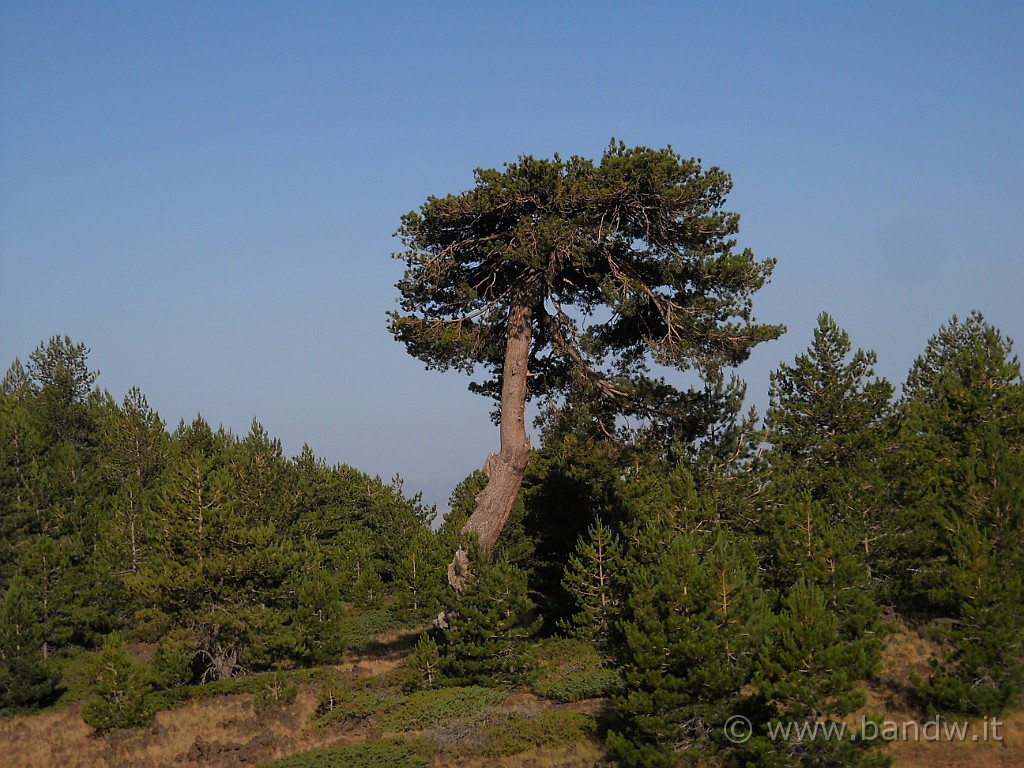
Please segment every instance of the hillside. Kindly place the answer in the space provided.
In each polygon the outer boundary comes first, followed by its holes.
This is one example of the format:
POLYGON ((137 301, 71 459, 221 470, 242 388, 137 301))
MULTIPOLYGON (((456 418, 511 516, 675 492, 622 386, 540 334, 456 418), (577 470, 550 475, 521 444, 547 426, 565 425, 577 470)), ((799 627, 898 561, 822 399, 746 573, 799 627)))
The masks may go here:
POLYGON ((567 401, 548 411, 501 535, 488 546, 469 525, 491 480, 477 471, 456 486, 444 521, 401 484, 318 459, 308 447, 290 459, 257 420, 244 437, 197 417, 170 430, 137 389, 119 403, 95 385, 85 346, 57 336, 9 368, 0 391, 0 699, 6 760, 31 764, 256 764, 286 758, 282 766, 472 764, 476 761, 587 765, 610 756, 625 766, 691 765, 868 768, 941 761, 1018 760, 1017 725, 1024 682, 1024 385, 1011 343, 977 313, 942 327, 911 370, 901 396, 873 371, 874 354, 853 347, 847 334, 823 312, 809 350, 776 372, 763 425, 742 412, 743 383, 718 380, 682 397, 662 420, 606 429, 597 401, 567 401))
MULTIPOLYGON (((295 672, 289 677, 296 690, 274 702, 275 680, 266 674, 248 683, 257 692, 227 693, 200 699, 158 713, 147 727, 97 735, 81 720, 81 701, 38 714, 0 720, 0 765, 4 768, 39 768, 56 764, 70 768, 159 768, 176 765, 216 768, 270 764, 297 768, 343 764, 349 768, 365 766, 481 766, 533 766, 540 768, 613 765, 595 734, 615 715, 609 700, 601 698, 568 703, 545 699, 528 690, 514 690, 460 709, 450 696, 442 707, 419 694, 405 694, 392 684, 406 661, 415 632, 385 634, 373 652, 347 656, 340 664, 295 672), (378 698, 373 712, 360 711, 354 692, 375 687, 389 693, 378 698), (329 680, 338 686, 337 717, 324 716, 324 684, 329 680), (351 717, 340 714, 348 706, 351 717)), ((897 740, 884 747, 895 768, 1006 768, 1024 765, 1024 711, 1003 717, 1000 739, 985 739, 976 720, 967 739, 897 740)), ((881 708, 887 721, 927 723, 924 716, 898 707, 911 675, 925 664, 934 647, 905 626, 892 634, 884 651, 882 671, 870 685, 872 708, 881 708)))

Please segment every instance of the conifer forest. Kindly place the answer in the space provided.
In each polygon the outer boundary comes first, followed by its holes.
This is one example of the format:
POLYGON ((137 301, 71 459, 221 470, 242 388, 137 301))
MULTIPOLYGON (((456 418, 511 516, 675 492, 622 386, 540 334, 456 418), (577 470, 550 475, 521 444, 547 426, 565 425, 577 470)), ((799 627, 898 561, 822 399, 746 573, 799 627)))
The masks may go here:
MULTIPOLYGON (((989 726, 1018 716, 1024 692, 1024 382, 1012 342, 978 310, 937 327, 901 382, 879 377, 871 339, 854 339, 824 310, 813 328, 789 329, 756 321, 757 294, 775 265, 736 245, 740 217, 729 210, 730 175, 675 153, 613 142, 600 159, 521 157, 501 168, 479 170, 469 191, 431 198, 401 219, 397 308, 380 317, 400 344, 429 368, 462 372, 471 389, 492 401, 500 447, 454 489, 444 515, 393 479, 326 462, 308 447, 291 457, 256 419, 245 435, 217 426, 217 413, 169 425, 138 388, 119 401, 90 362, 89 340, 60 333, 9 362, 0 387, 0 710, 4 729, 51 713, 71 713, 93 741, 141 738, 182 708, 233 697, 265 715, 308 700, 292 741, 268 746, 250 761, 283 766, 350 765, 874 766, 919 764, 892 750, 888 719, 989 726), (746 406, 747 386, 734 372, 754 348, 787 332, 810 338, 807 349, 774 369, 764 414, 746 406), (848 725, 852 738, 801 738, 791 724, 848 725)), ((247 761, 197 740, 162 764, 235 765, 247 761)), ((108 764, 145 764, 119 753, 108 764)), ((806 300, 827 308, 827 293, 806 300)))

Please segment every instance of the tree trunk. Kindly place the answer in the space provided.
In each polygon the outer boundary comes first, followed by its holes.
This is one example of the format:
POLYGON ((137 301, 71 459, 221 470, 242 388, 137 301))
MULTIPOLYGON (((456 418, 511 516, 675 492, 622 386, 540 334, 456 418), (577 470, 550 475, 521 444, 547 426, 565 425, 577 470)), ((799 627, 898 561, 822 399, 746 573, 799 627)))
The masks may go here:
MULTIPOLYGON (((495 544, 508 518, 517 497, 530 455, 530 443, 525 424, 525 406, 527 391, 528 368, 533 328, 533 306, 526 300, 512 303, 509 311, 508 330, 503 371, 500 412, 500 450, 498 454, 489 454, 483 468, 489 482, 476 498, 476 507, 461 531, 466 535, 476 534, 483 549, 488 550, 495 544)), ((448 570, 449 582, 460 592, 469 572, 469 562, 465 551, 461 546, 448 570)))

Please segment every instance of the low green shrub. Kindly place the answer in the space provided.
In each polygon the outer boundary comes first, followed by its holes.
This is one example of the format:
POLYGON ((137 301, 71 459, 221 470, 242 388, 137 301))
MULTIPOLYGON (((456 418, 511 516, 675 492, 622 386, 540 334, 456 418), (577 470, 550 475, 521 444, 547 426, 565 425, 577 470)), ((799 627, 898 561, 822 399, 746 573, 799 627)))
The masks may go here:
POLYGON ((582 713, 564 710, 545 710, 538 713, 495 713, 471 724, 454 724, 436 730, 431 737, 437 750, 453 757, 470 757, 493 758, 513 756, 535 747, 551 747, 571 744, 581 740, 596 738, 597 726, 593 718, 582 713))
POLYGON ((536 715, 514 715, 487 728, 484 732, 483 744, 480 753, 484 757, 510 756, 538 746, 557 746, 573 743, 579 740, 596 737, 596 724, 592 718, 582 713, 558 710, 546 710, 536 715))
POLYGON ((530 688, 540 697, 566 702, 609 696, 615 693, 621 686, 621 679, 617 671, 607 666, 607 662, 592 643, 578 639, 556 637, 546 639, 531 646, 528 653, 529 664, 533 672, 530 688))
POLYGON ((393 611, 386 609, 367 612, 353 611, 345 615, 338 629, 341 647, 350 651, 362 651, 371 650, 379 644, 379 636, 387 632, 407 628, 408 622, 400 619, 393 611))
POLYGON ((332 676, 323 683, 314 721, 317 726, 323 727, 338 722, 349 720, 362 720, 377 716, 389 711, 400 705, 406 697, 401 688, 400 680, 393 674, 387 674, 361 679, 350 679, 340 675, 332 676))
POLYGON ((395 707, 383 715, 382 726, 388 731, 407 731, 428 728, 440 723, 463 720, 474 717, 500 701, 505 695, 503 691, 476 686, 450 687, 431 690, 423 690, 412 693, 395 707))
POLYGON ((292 682, 285 673, 279 671, 267 675, 255 693, 253 704, 254 709, 259 710, 290 705, 295 701, 298 691, 298 686, 292 682))
POLYGON ((340 765, 349 768, 427 768, 430 764, 430 760, 407 743, 400 741, 372 741, 364 743, 342 746, 308 752, 281 759, 265 765, 265 768, 335 768, 340 765))

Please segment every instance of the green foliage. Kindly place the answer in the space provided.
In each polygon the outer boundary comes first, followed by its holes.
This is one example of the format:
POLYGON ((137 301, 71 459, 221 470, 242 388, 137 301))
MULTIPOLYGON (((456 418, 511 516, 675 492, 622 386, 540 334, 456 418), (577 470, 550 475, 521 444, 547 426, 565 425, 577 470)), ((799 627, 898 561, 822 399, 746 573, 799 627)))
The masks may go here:
POLYGON ((619 615, 620 602, 614 579, 621 577, 622 569, 621 545, 617 536, 598 519, 588 530, 586 538, 581 537, 565 568, 563 587, 575 602, 577 611, 566 625, 574 636, 588 640, 602 647, 607 647, 612 638, 612 628, 619 615))
POLYGON ((684 159, 671 149, 628 148, 613 141, 599 163, 580 157, 543 159, 524 156, 500 170, 477 169, 474 189, 461 194, 430 198, 418 211, 404 215, 399 232, 406 250, 398 255, 408 267, 399 285, 402 312, 391 313, 390 331, 430 368, 487 371, 488 377, 470 388, 497 398, 505 352, 506 324, 511 305, 528 307, 539 329, 530 362, 529 396, 584 395, 620 412, 654 417, 672 404, 664 396, 665 382, 647 377, 649 363, 709 371, 742 362, 756 343, 779 336, 782 328, 751 323, 750 295, 766 282, 774 262, 757 262, 750 251, 734 252, 739 216, 721 210, 732 181, 720 168, 703 169, 697 159, 684 159), (608 306, 610 313, 594 313, 598 306, 608 306), (583 323, 578 318, 611 317, 583 323))
MULTIPOLYGON (((790 723, 838 723, 842 718, 865 704, 867 695, 856 686, 865 669, 870 667, 868 660, 875 648, 855 639, 843 639, 841 617, 829 605, 823 589, 801 577, 784 598, 776 615, 769 639, 761 649, 755 683, 764 701, 760 715, 777 726, 790 723)), ((878 742, 831 739, 799 740, 767 740, 758 721, 758 730, 749 748, 754 751, 761 747, 775 754, 777 765, 870 766, 887 764, 877 753, 878 742)))
MULTIPOLYGON (((857 589, 865 592, 874 589, 871 576, 878 576, 878 563, 887 553, 878 546, 885 536, 884 478, 879 470, 886 442, 885 420, 890 412, 893 387, 886 379, 874 377, 875 354, 858 349, 853 353, 849 337, 827 313, 820 314, 811 347, 790 365, 782 365, 771 376, 770 404, 766 417, 765 438, 772 444, 767 456, 779 517, 774 522, 772 550, 792 548, 792 532, 800 531, 805 551, 790 561, 781 553, 776 572, 792 576, 779 587, 791 586, 798 572, 793 567, 796 561, 818 561, 842 561, 847 573, 828 577, 833 584, 832 599, 843 590, 857 589)), ((806 574, 815 581, 822 573, 806 574)))
POLYGON ((458 686, 416 691, 411 694, 390 710, 382 713, 381 725, 387 731, 408 731, 424 729, 440 723, 476 717, 482 712, 500 701, 504 696, 503 691, 476 686, 458 686))
POLYGON ((108 637, 94 663, 92 678, 93 697, 83 706, 82 716, 85 723, 100 732, 118 728, 131 728, 144 726, 151 717, 146 700, 147 687, 144 681, 142 672, 128 653, 119 635, 115 633, 108 637))
POLYGON ((593 643, 581 639, 551 637, 530 645, 528 652, 527 664, 532 670, 530 688, 539 696, 561 702, 571 702, 600 697, 606 697, 621 692, 622 681, 619 673, 601 653, 593 643))
POLYGON ((771 641, 762 653, 761 671, 765 697, 774 703, 780 718, 813 720, 827 713, 847 714, 862 703, 849 689, 862 672, 864 665, 858 654, 863 648, 842 641, 839 616, 828 606, 824 592, 820 587, 801 578, 786 595, 772 628, 771 641))
POLYGON ((349 768, 427 768, 431 763, 427 757, 417 752, 407 743, 396 740, 374 741, 313 751, 281 759, 268 764, 266 768, 333 768, 340 765, 349 768))
POLYGON ((405 690, 410 691, 437 688, 441 681, 441 658, 438 644, 430 634, 424 633, 420 637, 413 651, 407 658, 405 663, 406 671, 404 683, 405 690))
POLYGON ((197 655, 195 638, 190 631, 176 627, 160 638, 153 656, 148 666, 150 683, 157 689, 177 689, 194 681, 193 663, 197 655))
MULTIPOLYGON (((310 674, 295 665, 333 663, 346 651, 382 650, 382 633, 424 626, 444 608, 451 629, 422 635, 403 669, 367 679, 326 670, 317 721, 362 720, 389 730, 431 729, 432 747, 447 755, 497 757, 592 735, 593 720, 571 712, 508 713, 495 706, 508 686, 527 685, 537 696, 565 702, 610 695, 619 713, 608 746, 625 765, 672 765, 691 760, 753 765, 873 765, 884 757, 859 743, 772 743, 765 726, 784 721, 834 721, 863 706, 862 686, 877 664, 883 603, 931 627, 940 652, 918 690, 920 706, 933 712, 994 715, 1019 703, 1024 683, 1024 384, 1011 343, 976 313, 941 328, 914 366, 895 408, 890 384, 874 375, 874 353, 857 351, 829 315, 821 315, 810 349, 774 373, 764 433, 741 413, 742 383, 704 369, 703 386, 683 393, 645 376, 615 378, 615 366, 647 347, 630 347, 626 327, 594 329, 583 362, 601 369, 597 378, 580 377, 579 363, 562 363, 549 316, 532 394, 559 393, 544 412, 543 446, 534 452, 520 499, 490 559, 473 552, 473 578, 462 595, 452 594, 444 573, 486 477, 474 472, 452 495, 452 511, 435 534, 432 511, 393 482, 319 461, 308 447, 291 461, 257 421, 241 439, 198 418, 170 433, 137 389, 120 403, 97 389, 84 346, 58 336, 9 369, 0 388, 0 709, 6 712, 86 699, 82 716, 97 730, 137 726, 162 707, 225 693, 251 693, 258 708, 287 704, 310 674), (720 726, 734 713, 749 717, 755 732, 746 745, 729 745, 720 726), (121 636, 156 644, 147 663, 134 663, 121 636), (534 642, 539 616, 570 635, 534 642), (621 403, 609 403, 604 385, 629 389, 621 403), (602 347, 618 361, 600 367, 602 347)), ((371 742, 341 759, 422 764, 424 743, 371 742)), ((635 290, 606 274, 603 283, 633 320, 656 318, 656 308, 640 308, 635 290)), ((447 341, 488 350, 486 311, 447 341)), ((535 273, 534 253, 503 253, 509 286, 535 273)), ((568 279, 585 286, 594 265, 583 258, 568 279)), ((531 161, 542 185, 559 186, 548 164, 531 161)), ((507 192, 499 174, 484 179, 498 198, 507 192)), ((327 762, 338 756, 330 750, 294 758, 327 762)), ((587 176, 591 171, 575 160, 559 166, 587 176)), ((658 159, 641 151, 621 166, 658 159)))
POLYGON ((378 642, 379 635, 392 631, 407 628, 408 624, 403 614, 386 609, 372 611, 349 611, 339 624, 339 633, 343 640, 343 649, 349 651, 363 651, 372 650, 378 642))
POLYGON ((398 675, 380 675, 371 678, 351 679, 340 676, 331 676, 324 681, 317 709, 317 725, 326 726, 337 722, 365 720, 379 715, 400 705, 405 699, 398 675))
POLYGON ((842 468, 858 467, 877 448, 877 426, 889 410, 893 387, 886 379, 875 378, 874 369, 877 359, 874 352, 859 349, 851 354, 850 338, 826 312, 819 315, 812 344, 806 353, 797 356, 793 365, 782 365, 771 376, 771 403, 766 416, 767 435, 777 460, 784 458, 806 472, 807 479, 817 482, 807 488, 814 499, 829 498, 834 491, 830 482, 842 468))
POLYGON ((298 693, 298 686, 284 673, 279 670, 268 675, 254 696, 253 705, 256 710, 286 706, 294 703, 298 693))
POLYGON ((722 529, 703 534, 676 531, 669 520, 645 525, 626 561, 631 589, 624 607, 620 656, 625 691, 614 699, 624 725, 610 734, 607 741, 612 752, 629 765, 671 765, 720 752, 731 753, 736 749, 721 740, 723 725, 730 716, 748 712, 751 698, 741 691, 754 677, 760 647, 772 621, 769 608, 757 580, 756 562, 741 542, 730 539, 722 529))
POLYGON ((10 581, 0 601, 0 714, 45 705, 54 702, 59 694, 59 675, 43 653, 43 629, 39 621, 40 606, 32 594, 27 580, 19 574, 10 581))
POLYGON ((443 754, 459 757, 478 757, 494 759, 513 756, 537 747, 555 747, 595 738, 597 729, 593 718, 581 713, 565 710, 546 710, 536 713, 504 713, 492 715, 474 723, 471 729, 457 726, 441 730, 435 739, 443 754))
POLYGON ((447 565, 451 558, 452 550, 442 546, 441 538, 433 534, 427 525, 415 528, 408 540, 406 549, 399 555, 395 565, 395 576, 392 589, 397 599, 399 607, 414 617, 425 620, 435 617, 441 611, 448 596, 447 565))
POLYGON ((465 685, 511 686, 518 682, 526 670, 522 651, 524 642, 535 634, 539 626, 537 621, 531 619, 533 604, 527 593, 527 576, 519 568, 502 561, 487 561, 479 551, 472 553, 474 577, 456 601, 455 610, 449 614, 449 628, 444 634, 442 670, 444 678, 450 682, 465 685))
POLYGON ((892 574, 904 600, 917 613, 946 619, 943 656, 923 691, 933 708, 945 711, 992 715, 1015 703, 1024 687, 1024 472, 1024 385, 1018 360, 1012 353, 1012 344, 976 312, 962 322, 955 317, 932 338, 910 372, 900 405, 898 426, 901 448, 891 467, 899 506, 900 568, 892 574))
POLYGON ((880 557, 877 545, 886 528, 883 498, 885 484, 878 467, 884 455, 884 420, 889 412, 892 387, 886 380, 874 378, 874 352, 852 351, 849 338, 828 314, 820 314, 811 347, 772 375, 771 402, 766 420, 766 438, 771 441, 765 467, 771 479, 764 495, 764 513, 760 525, 767 581, 777 596, 772 642, 764 655, 762 691, 781 717, 813 719, 847 712, 859 695, 855 683, 873 674, 880 652, 880 607, 875 598, 880 557))
POLYGON ((83 344, 76 343, 68 336, 54 336, 45 344, 40 344, 30 355, 25 370, 27 387, 37 400, 36 409, 45 437, 55 443, 68 442, 83 448, 92 440, 94 426, 91 413, 86 401, 99 374, 89 369, 87 361, 90 350, 83 344))
POLYGON ((610 428, 599 421, 602 416, 586 403, 547 409, 542 431, 543 444, 532 455, 524 477, 521 498, 523 513, 521 529, 516 527, 516 518, 503 531, 499 546, 506 547, 509 541, 521 532, 529 539, 532 551, 528 560, 539 609, 547 626, 553 627, 570 620, 575 604, 574 598, 565 590, 564 578, 567 560, 596 518, 617 522, 616 492, 623 464, 627 459, 623 444, 609 437, 603 430, 614 430, 614 415, 605 415, 605 421, 611 422, 610 428))

